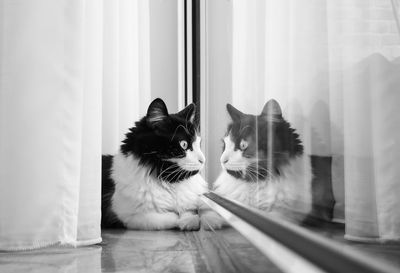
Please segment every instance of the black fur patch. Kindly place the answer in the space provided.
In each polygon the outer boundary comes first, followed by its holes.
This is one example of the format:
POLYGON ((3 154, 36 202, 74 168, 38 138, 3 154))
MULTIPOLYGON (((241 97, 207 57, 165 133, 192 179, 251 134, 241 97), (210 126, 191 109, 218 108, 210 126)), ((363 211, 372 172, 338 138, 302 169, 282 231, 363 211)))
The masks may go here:
POLYGON ((247 181, 255 181, 264 179, 270 176, 279 176, 281 168, 289 163, 289 159, 303 154, 303 146, 299 136, 291 126, 282 116, 279 104, 275 100, 271 100, 265 105, 261 114, 257 116, 242 113, 231 105, 227 104, 227 109, 233 121, 228 125, 227 133, 235 145, 235 150, 239 150, 242 139, 248 143, 248 147, 243 150, 243 156, 247 158, 254 159, 255 162, 250 165, 245 172, 231 171, 227 172, 234 177, 243 179, 247 181))
POLYGON ((168 159, 185 157, 185 150, 179 145, 180 141, 185 140, 188 144, 188 149, 193 150, 192 144, 196 140, 197 134, 197 123, 194 117, 195 113, 195 105, 191 104, 181 111, 175 114, 168 114, 167 108, 161 99, 155 99, 149 107, 148 114, 139 121, 135 123, 134 127, 130 128, 121 147, 121 152, 127 156, 131 154, 138 158, 141 165, 148 167, 151 175, 168 182, 175 183, 194 175, 199 171, 187 171, 182 169, 175 163, 168 161, 168 159))
POLYGON ((101 227, 104 228, 124 228, 123 224, 118 218, 112 210, 111 205, 111 200, 113 195, 115 191, 115 182, 111 179, 110 174, 112 166, 113 156, 109 155, 103 155, 102 158, 102 202, 101 206, 102 210, 101 227))

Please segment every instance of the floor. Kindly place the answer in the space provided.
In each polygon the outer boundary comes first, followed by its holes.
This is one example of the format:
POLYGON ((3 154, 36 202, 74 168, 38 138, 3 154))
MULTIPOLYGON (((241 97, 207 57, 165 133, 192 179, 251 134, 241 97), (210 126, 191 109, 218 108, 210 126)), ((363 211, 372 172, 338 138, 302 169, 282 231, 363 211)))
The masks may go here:
POLYGON ((102 235, 103 241, 100 245, 75 249, 65 248, 49 248, 40 250, 15 253, 0 253, 0 273, 19 272, 27 273, 34 272, 42 273, 53 272, 66 272, 70 273, 81 272, 89 273, 108 272, 265 272, 267 268, 269 272, 281 272, 270 262, 264 256, 248 243, 246 239, 239 234, 233 229, 229 228, 216 233, 209 231, 190 232, 170 231, 139 231, 105 230, 102 235))
POLYGON ((400 273, 400 243, 396 242, 383 244, 384 243, 366 243, 349 241, 344 238, 344 224, 332 224, 328 223, 318 228, 310 229, 323 236, 331 239, 341 244, 343 248, 355 249, 364 255, 365 257, 393 265, 394 267, 399 269, 400 273))
MULTIPOLYGON (((153 232, 139 231, 107 230, 103 231, 103 244, 75 249, 67 248, 49 248, 40 250, 15 253, 0 253, 0 273, 17 272, 38 272, 42 273, 51 272, 66 272, 70 273, 81 272, 89 273, 108 272, 275 272, 281 272, 257 250, 248 243, 246 239, 239 234, 233 229, 229 228, 216 232, 202 231, 196 232, 164 231, 153 232)), ((368 255, 396 265, 400 268, 400 244, 378 245, 349 243, 343 239, 343 227, 332 226, 317 232, 343 243, 344 247, 356 248, 368 255)))
POLYGON ((216 233, 206 231, 192 232, 167 231, 159 232, 146 232, 130 231, 122 233, 117 231, 108 231, 103 234, 102 268, 103 272, 122 272, 130 270, 137 272, 265 272, 265 268, 270 268, 272 272, 279 272, 272 263, 267 260, 239 234, 234 229, 229 229, 216 233))

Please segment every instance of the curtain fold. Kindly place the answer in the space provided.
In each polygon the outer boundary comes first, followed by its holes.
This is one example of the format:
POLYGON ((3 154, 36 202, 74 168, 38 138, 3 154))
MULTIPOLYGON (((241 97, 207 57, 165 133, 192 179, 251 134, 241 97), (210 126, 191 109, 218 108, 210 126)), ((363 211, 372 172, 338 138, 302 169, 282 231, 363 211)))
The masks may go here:
MULTIPOLYGON (((84 241, 79 241, 77 236, 80 224, 78 220, 81 178, 87 176, 89 170, 101 171, 98 161, 86 162, 82 166, 82 159, 86 159, 88 149, 95 156, 99 157, 101 153, 100 146, 87 147, 83 140, 96 132, 100 125, 100 117, 92 118, 90 112, 101 109, 100 100, 89 101, 89 93, 98 93, 100 89, 92 90, 85 82, 84 50, 85 2, 40 0, 35 2, 17 1, 1 1, 1 78, 0 101, 1 105, 0 138, 0 160, 1 164, 0 193, 0 249, 13 250, 35 248, 58 243, 77 245, 86 241, 100 242, 100 231, 98 227, 98 220, 88 224, 86 228, 92 229, 90 237, 83 236, 84 241), (94 107, 89 111, 84 111, 84 105, 90 103, 94 107), (85 123, 89 118, 91 123, 85 123)), ((82 198, 89 197, 95 202, 87 204, 87 220, 98 218, 98 210, 99 196, 95 196, 97 185, 91 193, 82 193, 82 198)))
POLYGON ((398 209, 400 202, 395 193, 400 191, 400 174, 395 165, 400 156, 399 135, 399 111, 396 104, 400 99, 399 89, 400 85, 399 73, 400 39, 395 1, 382 0, 372 1, 358 1, 354 0, 338 1, 331 0, 317 1, 277 0, 260 1, 256 0, 244 1, 234 0, 233 5, 232 102, 236 106, 255 115, 268 99, 274 98, 281 104, 285 116, 302 135, 307 153, 319 156, 332 157, 332 184, 336 201, 334 218, 346 221, 346 238, 357 240, 400 240, 400 213, 398 209))
POLYGON ((118 140, 127 126, 132 125, 150 99, 148 38, 149 24, 148 1, 44 0, 33 1, 13 0, 0 0, 0 245, 0 250, 21 250, 61 244, 75 246, 93 244, 101 241, 100 223, 101 211, 101 161, 102 145, 107 152, 116 151, 118 140))
POLYGON ((84 40, 83 43, 83 94, 82 117, 81 129, 82 133, 81 146, 81 171, 79 179, 79 203, 78 218, 77 241, 79 245, 94 243, 98 242, 94 238, 98 238, 100 233, 99 223, 100 224, 101 211, 98 208, 100 203, 101 189, 98 184, 101 179, 101 162, 98 160, 101 152, 101 132, 102 98, 101 94, 102 86, 101 77, 102 79, 103 61, 102 56, 103 50, 102 41, 103 33, 100 27, 102 22, 103 6, 95 0, 86 0, 83 13, 84 19, 83 24, 84 28, 83 35, 84 40))
POLYGON ((146 113, 147 107, 151 100, 150 93, 150 48, 149 44, 150 40, 149 9, 149 1, 142 1, 122 0, 120 1, 104 1, 104 7, 103 24, 104 30, 103 43, 104 47, 103 56, 104 63, 103 70, 103 98, 107 103, 103 103, 103 129, 102 131, 103 139, 102 143, 103 153, 108 154, 115 154, 128 128, 132 127, 133 123, 146 113))

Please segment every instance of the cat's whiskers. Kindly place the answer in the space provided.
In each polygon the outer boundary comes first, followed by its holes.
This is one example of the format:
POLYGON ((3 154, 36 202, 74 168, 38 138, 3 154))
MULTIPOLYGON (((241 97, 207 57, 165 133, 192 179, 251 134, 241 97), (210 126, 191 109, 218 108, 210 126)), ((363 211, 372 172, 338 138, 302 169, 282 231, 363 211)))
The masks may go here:
POLYGON ((180 180, 186 180, 187 178, 191 173, 191 171, 183 170, 182 171, 183 175, 184 174, 182 179, 180 180))
POLYGON ((262 167, 256 167, 258 168, 253 167, 253 171, 256 172, 257 175, 263 177, 261 178, 266 178, 268 177, 273 178, 275 177, 273 173, 269 170, 262 167), (267 175, 263 175, 265 174, 260 173, 260 171, 265 171, 267 175))
POLYGON ((266 178, 269 177, 272 179, 276 178, 275 177, 275 175, 269 170, 263 167, 256 165, 258 166, 250 165, 248 166, 248 170, 250 170, 256 173, 258 175, 256 176, 261 176, 266 178), (268 176, 262 175, 259 171, 259 170, 264 171, 266 172, 268 176))
POLYGON ((176 174, 177 175, 175 175, 170 179, 173 180, 176 178, 177 180, 181 180, 179 178, 181 175, 182 174, 186 171, 182 169, 179 169, 176 174))
POLYGON ((245 170, 253 174, 257 174, 258 173, 257 170, 250 166, 245 170))
POLYGON ((160 179, 163 174, 171 169, 175 167, 175 164, 172 164, 172 165, 168 167, 159 174, 157 178, 160 179))
POLYGON ((179 168, 178 170, 174 172, 172 177, 169 179, 172 181, 174 181, 175 178, 179 178, 179 177, 182 172, 181 168, 180 170, 179 168))
MULTIPOLYGON (((172 180, 172 182, 175 178, 178 179, 179 179, 180 175, 185 172, 185 170, 178 168, 179 169, 175 170, 167 175, 165 178, 165 180, 172 180)), ((177 164, 176 166, 178 166, 177 164)))
POLYGON ((179 170, 175 170, 173 171, 169 173, 168 173, 166 177, 164 177, 164 180, 168 181, 171 176, 177 174, 175 173, 179 172, 179 170))
POLYGON ((170 193, 174 192, 173 191, 173 187, 172 189, 171 184, 165 181, 161 180, 161 186, 170 193))
POLYGON ((163 170, 164 165, 165 162, 162 162, 162 164, 160 168, 160 170, 162 170, 159 174, 158 173, 157 179, 162 181, 161 178, 162 173, 166 170, 163 170))
POLYGON ((258 182, 259 180, 259 174, 256 170, 249 168, 251 169, 248 169, 249 174, 251 174, 253 178, 252 181, 254 182, 258 182))
POLYGON ((176 164, 172 164, 172 165, 168 167, 160 173, 157 177, 159 180, 162 180, 162 175, 166 172, 172 169, 172 168, 176 168, 177 166, 176 164))
POLYGON ((184 178, 185 181, 191 174, 190 172, 187 172, 184 178))
POLYGON ((188 176, 191 172, 185 171, 184 170, 184 175, 182 179, 182 180, 186 180, 188 176))
POLYGON ((253 182, 257 182, 257 178, 255 173, 251 170, 249 170, 248 169, 247 174, 250 178, 251 181, 253 182))
POLYGON ((263 167, 257 166, 257 169, 262 170, 266 172, 271 176, 269 177, 275 178, 275 176, 272 171, 263 167))
POLYGON ((190 172, 185 172, 183 176, 182 180, 186 180, 187 176, 189 173, 190 172))

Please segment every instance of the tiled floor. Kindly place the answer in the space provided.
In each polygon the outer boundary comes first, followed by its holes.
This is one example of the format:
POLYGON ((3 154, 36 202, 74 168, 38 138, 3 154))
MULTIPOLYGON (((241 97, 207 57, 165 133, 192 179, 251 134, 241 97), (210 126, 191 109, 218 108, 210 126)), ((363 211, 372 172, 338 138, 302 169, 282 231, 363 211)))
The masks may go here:
MULTIPOLYGON (((239 234, 234 230, 229 228, 215 233, 204 231, 195 232, 163 231, 153 232, 139 231, 103 230, 103 241, 100 245, 75 249, 67 248, 49 248, 40 250, 14 253, 0 253, 0 273, 17 272, 29 273, 65 272, 71 273, 80 272, 90 273, 107 272, 280 272, 277 268, 253 247, 239 234)), ((400 269, 400 244, 385 245, 357 244, 344 241, 342 227, 332 226, 318 232, 337 241, 344 242, 343 246, 357 249, 382 260, 397 265, 400 269)))

